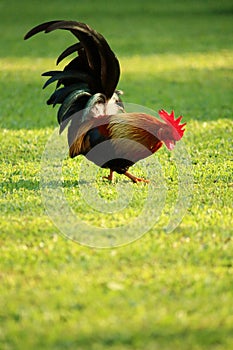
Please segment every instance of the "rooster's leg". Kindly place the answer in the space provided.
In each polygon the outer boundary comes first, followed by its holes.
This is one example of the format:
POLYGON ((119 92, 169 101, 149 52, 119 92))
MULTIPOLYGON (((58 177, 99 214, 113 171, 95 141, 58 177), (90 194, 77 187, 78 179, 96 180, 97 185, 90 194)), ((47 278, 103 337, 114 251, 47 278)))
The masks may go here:
POLYGON ((110 168, 110 174, 108 176, 104 176, 103 178, 109 180, 111 182, 113 182, 113 176, 114 178, 113 173, 113 172, 110 168))
POLYGON ((126 176, 130 179, 135 183, 142 182, 148 183, 151 181, 141 178, 139 178, 131 174, 127 171, 123 174, 126 176))

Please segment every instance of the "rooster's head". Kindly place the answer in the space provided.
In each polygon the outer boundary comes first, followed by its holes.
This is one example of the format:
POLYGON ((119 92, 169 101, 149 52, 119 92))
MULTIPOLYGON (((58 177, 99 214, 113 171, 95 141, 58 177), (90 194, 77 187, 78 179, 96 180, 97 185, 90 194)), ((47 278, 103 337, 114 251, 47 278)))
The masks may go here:
POLYGON ((170 114, 164 110, 162 110, 158 111, 159 115, 165 123, 164 122, 164 127, 162 126, 158 131, 158 137, 161 141, 165 143, 166 147, 170 150, 173 150, 175 146, 176 141, 179 141, 183 136, 185 130, 184 128, 186 124, 187 123, 180 124, 182 117, 183 116, 179 116, 176 120, 175 118, 174 111, 170 112, 172 113, 170 114))

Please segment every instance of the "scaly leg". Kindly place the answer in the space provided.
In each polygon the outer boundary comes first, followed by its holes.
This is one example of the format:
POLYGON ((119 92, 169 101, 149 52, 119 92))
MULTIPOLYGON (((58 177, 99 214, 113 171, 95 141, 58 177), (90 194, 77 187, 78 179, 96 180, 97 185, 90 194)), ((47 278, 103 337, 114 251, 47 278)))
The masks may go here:
POLYGON ((110 172, 109 176, 103 176, 103 178, 109 180, 111 182, 113 182, 113 177, 114 179, 113 172, 110 168, 110 172))
POLYGON ((131 174, 127 171, 123 174, 126 176, 130 179, 135 183, 142 182, 148 183, 151 181, 141 178, 139 178, 131 174))

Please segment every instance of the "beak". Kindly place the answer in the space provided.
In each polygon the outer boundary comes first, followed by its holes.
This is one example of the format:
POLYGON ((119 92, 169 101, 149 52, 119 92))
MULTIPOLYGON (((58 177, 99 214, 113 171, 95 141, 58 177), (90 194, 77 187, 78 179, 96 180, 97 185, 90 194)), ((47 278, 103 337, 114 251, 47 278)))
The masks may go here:
POLYGON ((168 149, 168 150, 172 151, 174 149, 175 145, 175 141, 165 140, 167 141, 164 141, 165 144, 168 149))

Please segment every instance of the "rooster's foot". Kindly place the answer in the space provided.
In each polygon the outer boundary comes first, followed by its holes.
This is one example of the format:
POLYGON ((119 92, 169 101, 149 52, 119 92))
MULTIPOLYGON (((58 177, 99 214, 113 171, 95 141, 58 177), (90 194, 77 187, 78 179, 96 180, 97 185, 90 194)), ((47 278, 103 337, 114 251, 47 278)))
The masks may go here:
POLYGON ((113 177, 114 179, 113 172, 114 171, 110 170, 110 174, 107 176, 103 176, 103 179, 106 179, 110 181, 111 182, 113 182, 113 177))
POLYGON ((139 178, 131 174, 127 171, 123 174, 133 181, 133 183, 143 182, 148 183, 151 181, 141 178, 139 178))

